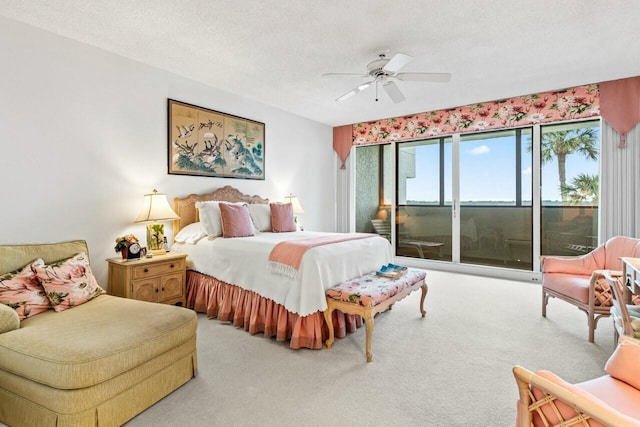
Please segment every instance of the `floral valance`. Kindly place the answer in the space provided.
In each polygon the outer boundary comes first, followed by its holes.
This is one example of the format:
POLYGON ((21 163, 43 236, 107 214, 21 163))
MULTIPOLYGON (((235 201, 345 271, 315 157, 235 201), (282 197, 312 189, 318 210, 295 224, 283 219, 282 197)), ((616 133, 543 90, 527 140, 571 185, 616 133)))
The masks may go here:
POLYGON ((540 123, 559 122, 591 117, 600 115, 600 97, 598 83, 567 89, 469 105, 450 109, 421 113, 407 116, 353 124, 352 129, 352 144, 359 145, 385 142, 414 140, 458 133, 466 133, 517 127, 540 123))

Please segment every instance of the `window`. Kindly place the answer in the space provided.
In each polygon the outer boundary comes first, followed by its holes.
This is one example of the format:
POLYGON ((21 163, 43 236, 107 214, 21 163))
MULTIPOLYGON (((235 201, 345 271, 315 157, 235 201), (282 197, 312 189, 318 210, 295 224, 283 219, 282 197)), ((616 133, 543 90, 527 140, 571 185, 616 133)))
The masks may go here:
POLYGON ((531 141, 531 128, 525 128, 475 134, 462 135, 460 145, 460 256, 462 262, 476 264, 506 266, 519 269, 532 269, 533 262, 532 243, 532 188, 531 181, 532 159, 531 152, 527 148, 526 140, 531 141))
POLYGON ((599 121, 580 122, 541 126, 541 255, 577 255, 587 253, 597 246, 598 203, 599 197, 599 166, 600 126, 599 121))
POLYGON ((398 204, 397 209, 397 237, 396 254, 404 256, 448 260, 452 260, 452 216, 451 173, 452 137, 444 137, 427 140, 398 143, 397 167, 398 204))
POLYGON ((539 255, 580 255, 597 247, 599 181, 600 120, 588 120, 478 133, 439 137, 423 140, 357 147, 356 176, 356 231, 373 232, 372 219, 384 220, 387 229, 395 230, 395 254, 399 256, 526 270, 532 270, 539 255), (534 207, 540 210, 540 223, 534 224, 534 207), (534 246, 534 229, 539 235, 540 253, 533 253, 538 243, 537 233, 534 246), (394 184, 396 201, 395 213, 391 209, 394 184), (532 168, 540 156, 540 173, 532 168), (395 148, 395 175, 392 162, 395 148))

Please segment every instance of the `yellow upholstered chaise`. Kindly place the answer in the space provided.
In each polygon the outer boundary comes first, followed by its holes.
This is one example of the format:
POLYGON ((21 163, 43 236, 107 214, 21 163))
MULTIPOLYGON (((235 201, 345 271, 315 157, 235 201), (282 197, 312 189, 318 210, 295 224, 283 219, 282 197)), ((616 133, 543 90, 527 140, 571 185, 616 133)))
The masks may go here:
MULTIPOLYGON (((184 308, 121 298, 109 295, 102 295, 76 307, 60 312, 50 310, 21 321, 20 328, 0 334, 0 421, 13 427, 24 426, 117 426, 121 425, 194 377, 197 369, 196 337, 197 319, 195 312, 184 308)), ((80 252, 88 252, 84 240, 45 245, 0 246, 0 274, 18 269, 41 256, 48 263, 68 258, 80 252)))

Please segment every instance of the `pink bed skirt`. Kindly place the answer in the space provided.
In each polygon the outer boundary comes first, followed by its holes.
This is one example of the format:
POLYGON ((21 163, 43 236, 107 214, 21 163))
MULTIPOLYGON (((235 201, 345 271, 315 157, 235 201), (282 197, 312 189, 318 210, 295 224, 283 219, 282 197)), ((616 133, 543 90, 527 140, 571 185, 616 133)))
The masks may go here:
MULTIPOLYGON (((237 327, 242 327, 251 334, 263 333, 268 337, 275 337, 277 341, 283 341, 290 340, 290 347, 294 349, 304 348, 319 349, 323 347, 323 343, 328 337, 328 329, 321 311, 305 316, 287 311, 284 306, 251 291, 245 290, 237 286, 225 283, 214 278, 194 271, 187 271, 187 287, 186 303, 188 308, 200 313, 205 313, 208 317, 230 322, 237 327)), ((363 325, 361 316, 344 314, 336 309, 333 313, 334 334, 338 338, 343 338, 347 333, 352 332, 363 325)))

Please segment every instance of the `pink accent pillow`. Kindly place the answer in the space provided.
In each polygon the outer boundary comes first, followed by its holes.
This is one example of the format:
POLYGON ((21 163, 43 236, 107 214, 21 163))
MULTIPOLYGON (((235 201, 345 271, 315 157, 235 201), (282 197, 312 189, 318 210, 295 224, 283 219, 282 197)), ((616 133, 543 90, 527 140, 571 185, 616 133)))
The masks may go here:
POLYGON ((293 208, 291 203, 270 203, 271 217, 271 224, 272 232, 292 232, 296 231, 296 226, 293 213, 293 208))
POLYGON ((220 203, 219 206, 221 214, 222 226, 222 234, 224 238, 247 237, 254 235, 252 222, 247 205, 239 205, 223 203, 220 203))
POLYGON ((630 341, 621 341, 605 365, 605 371, 611 376, 630 385, 640 391, 640 345, 630 341))
POLYGON ((106 292, 98 285, 89 265, 89 260, 86 254, 80 253, 66 260, 48 265, 41 259, 33 262, 32 268, 43 287, 55 311, 59 312, 82 304, 106 292))
POLYGON ((4 274, 0 276, 0 303, 4 304, 14 309, 17 313, 20 320, 31 317, 48 310, 52 306, 44 290, 32 269, 32 265, 37 262, 44 262, 40 259, 15 272, 4 274))

